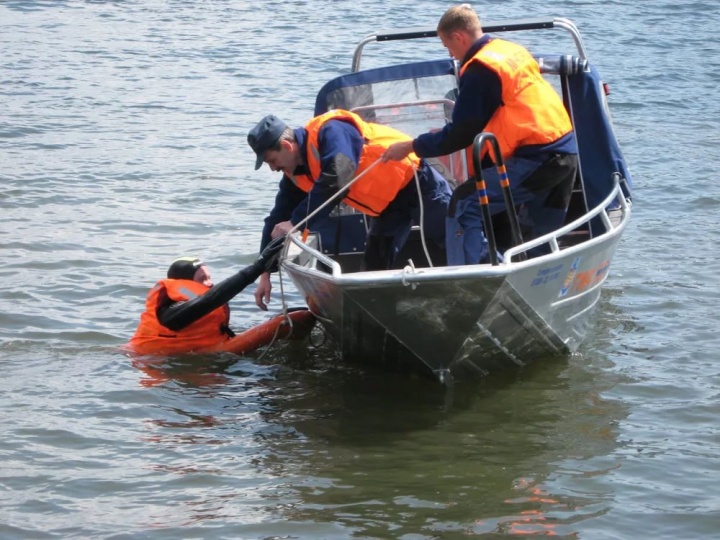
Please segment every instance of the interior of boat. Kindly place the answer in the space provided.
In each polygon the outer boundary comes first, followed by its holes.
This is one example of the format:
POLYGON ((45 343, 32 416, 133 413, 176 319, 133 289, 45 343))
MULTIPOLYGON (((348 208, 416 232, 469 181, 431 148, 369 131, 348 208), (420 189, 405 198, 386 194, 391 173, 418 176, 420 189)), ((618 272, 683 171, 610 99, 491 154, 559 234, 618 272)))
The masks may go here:
MULTIPOLYGON (((554 239, 559 250, 575 245, 607 231, 612 225, 602 216, 583 219, 593 208, 602 203, 619 182, 625 195, 629 196, 629 174, 613 132, 606 97, 608 89, 581 50, 579 55, 536 55, 541 72, 560 94, 572 120, 579 151, 580 164, 566 218, 565 224, 578 223, 572 230, 565 230, 554 239)), ((316 99, 315 116, 333 109, 346 109, 356 113, 368 121, 390 125, 412 136, 428 131, 440 129, 450 120, 457 89, 457 63, 451 59, 409 63, 359 71, 359 54, 357 50, 353 62, 354 71, 331 80, 322 87, 316 99)), ((366 217, 341 203, 324 223, 314 225, 322 253, 337 261, 345 273, 361 271, 368 221, 366 217)), ((407 243, 397 259, 397 267, 403 268, 410 260, 415 268, 429 267, 428 254, 434 266, 444 263, 445 255, 423 244, 421 231, 415 226, 407 243)), ((468 178, 465 152, 458 152, 452 155, 429 159, 431 163, 455 188, 468 178)), ((506 212, 493 216, 492 231, 498 250, 501 254, 519 243, 511 232, 511 216, 506 212)), ((528 229, 523 226, 522 206, 513 209, 522 238, 527 238, 528 229)), ((611 220, 618 203, 614 202, 606 210, 611 220)), ((513 261, 524 259, 524 251, 511 255, 513 261)))

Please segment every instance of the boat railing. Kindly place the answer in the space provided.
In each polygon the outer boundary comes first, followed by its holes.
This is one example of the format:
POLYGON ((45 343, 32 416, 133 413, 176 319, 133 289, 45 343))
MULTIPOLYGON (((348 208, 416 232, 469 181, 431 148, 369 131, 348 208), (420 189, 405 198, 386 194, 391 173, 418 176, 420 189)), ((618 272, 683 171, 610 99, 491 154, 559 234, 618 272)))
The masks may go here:
MULTIPOLYGON (((288 232, 286 236, 303 249, 308 247, 297 243, 294 233, 303 230, 302 238, 303 242, 309 235, 308 223, 319 213, 328 206, 337 205, 344 197, 353 185, 363 177, 382 161, 382 157, 378 159, 357 175, 306 217, 293 226, 288 232)), ((314 253, 321 256, 321 260, 331 261, 332 260, 316 252, 314 253)), ((286 247, 283 253, 287 254, 289 244, 286 243, 286 247)), ((333 274, 335 274, 335 269, 333 265, 333 274)))
MULTIPOLYGON (((521 19, 483 25, 483 33, 496 33, 558 28, 569 32, 575 44, 579 55, 582 60, 587 60, 587 53, 578 29, 573 22, 565 18, 536 18, 532 19, 521 19)), ((366 36, 357 45, 353 55, 352 64, 352 72, 359 71, 364 47, 369 43, 427 38, 433 38, 438 36, 436 29, 399 29, 394 31, 382 32, 366 36)))
MULTIPOLYGON (((303 253, 309 256, 304 260, 298 260, 298 263, 302 266, 314 267, 319 262, 328 267, 332 276, 335 277, 342 275, 342 267, 338 262, 323 254, 319 251, 311 246, 307 239, 298 234, 289 233, 287 236, 291 243, 297 246, 301 250, 294 255, 301 257, 303 253)), ((286 247, 285 257, 292 258, 290 251, 290 243, 286 247)))
MULTIPOLYGON (((498 174, 500 187, 503 195, 505 206, 509 219, 512 240, 515 245, 523 245, 519 222, 513 199, 509 180, 499 144, 495 135, 488 132, 482 132, 475 137, 472 155, 475 174, 475 183, 481 210, 485 234, 488 243, 491 265, 498 265, 497 247, 490 208, 488 195, 482 167, 482 158, 485 147, 489 145, 492 153, 488 150, 488 154, 493 160, 498 174)), ((525 260, 527 256, 524 252, 519 252, 519 260, 525 260)))
POLYGON ((609 213, 610 208, 616 200, 624 217, 628 216, 630 205, 622 189, 622 184, 624 180, 619 173, 613 173, 614 185, 608 196, 598 205, 580 217, 556 230, 517 246, 508 249, 503 253, 504 264, 510 264, 512 258, 533 248, 548 244, 553 254, 561 250, 559 239, 584 225, 588 224, 593 219, 599 216, 606 229, 604 233, 594 238, 599 238, 615 231, 620 225, 614 222, 609 213))
MULTIPOLYGON (((503 254, 503 260, 497 267, 505 267, 516 264, 527 264, 521 260, 520 255, 533 248, 546 244, 550 246, 551 254, 561 251, 559 239, 586 224, 598 216, 607 230, 603 233, 582 243, 599 242, 609 234, 613 234, 627 222, 631 208, 631 204, 625 196, 621 186, 624 180, 619 173, 613 173, 614 187, 605 199, 593 209, 577 219, 552 232, 508 249, 503 254), (610 216, 610 212, 618 208, 622 214, 622 218, 618 223, 610 216), (619 206, 611 209, 616 201, 619 206)), ((285 256, 289 259, 296 259, 295 263, 301 266, 310 267, 317 267, 318 262, 327 267, 333 278, 339 278, 344 274, 340 263, 325 255, 313 247, 305 236, 291 233, 286 237, 290 240, 286 246, 285 256), (300 249, 291 254, 291 244, 300 249)))

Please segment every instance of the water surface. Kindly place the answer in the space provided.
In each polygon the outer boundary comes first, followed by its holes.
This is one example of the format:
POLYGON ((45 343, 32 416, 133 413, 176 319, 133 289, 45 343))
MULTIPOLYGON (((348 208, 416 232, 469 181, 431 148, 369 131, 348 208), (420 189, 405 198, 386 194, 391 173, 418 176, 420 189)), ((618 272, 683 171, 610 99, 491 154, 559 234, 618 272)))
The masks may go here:
MULTIPOLYGON (((566 16, 580 27, 590 57, 610 85, 615 126, 636 182, 634 215, 613 263, 593 332, 577 354, 448 390, 423 380, 343 363, 328 345, 285 344, 237 361, 219 357, 212 366, 177 360, 153 370, 135 364, 118 349, 133 333, 147 290, 177 255, 197 254, 209 261, 220 279, 255 259, 264 215, 272 205, 278 178, 265 168, 257 172, 244 136, 264 114, 274 113, 297 125, 311 116, 316 93, 327 79, 349 71, 354 45, 364 36, 389 27, 433 27, 448 4, 428 0, 383 2, 97 1, 62 1, 6 1, 0 5, 0 162, 0 301, 0 361, 6 377, 1 392, 0 536, 4 538, 451 538, 550 535, 569 538, 709 538, 720 529, 718 401, 720 384, 717 329, 720 190, 716 154, 720 141, 718 5, 708 1, 679 3, 564 0, 550 4, 513 0, 475 6, 486 21, 532 16, 566 16)), ((397 44, 367 46, 364 63, 377 66, 389 55, 406 60, 446 54, 436 41, 405 48, 397 44)), ((232 302, 234 327, 243 329, 265 319, 247 291, 232 302)), ((287 303, 302 304, 293 287, 286 285, 287 303)), ((278 294, 271 305, 275 313, 282 307, 278 294)))

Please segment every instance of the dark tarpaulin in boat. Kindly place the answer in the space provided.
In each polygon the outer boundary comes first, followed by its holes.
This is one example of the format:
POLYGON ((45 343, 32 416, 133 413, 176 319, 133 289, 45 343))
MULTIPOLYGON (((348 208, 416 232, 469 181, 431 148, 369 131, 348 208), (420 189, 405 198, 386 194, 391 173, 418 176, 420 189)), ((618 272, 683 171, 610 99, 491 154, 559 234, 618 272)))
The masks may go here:
POLYGON ((627 185, 622 187, 626 196, 630 196, 629 190, 632 186, 632 179, 612 128, 610 117, 606 109, 604 91, 599 73, 592 65, 588 70, 568 76, 568 81, 574 126, 579 149, 586 198, 589 208, 593 208, 602 202, 614 186, 612 176, 616 171, 625 179, 627 185))

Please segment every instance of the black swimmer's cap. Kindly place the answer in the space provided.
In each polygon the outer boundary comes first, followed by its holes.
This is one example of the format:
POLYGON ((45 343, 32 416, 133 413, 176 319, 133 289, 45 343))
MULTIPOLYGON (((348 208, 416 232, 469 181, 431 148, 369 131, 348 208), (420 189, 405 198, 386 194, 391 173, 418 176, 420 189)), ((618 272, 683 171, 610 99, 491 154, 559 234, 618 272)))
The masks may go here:
POLYGON ((167 272, 167 279, 176 279, 193 280, 196 272, 204 263, 201 259, 194 257, 184 257, 176 260, 171 264, 167 272))

